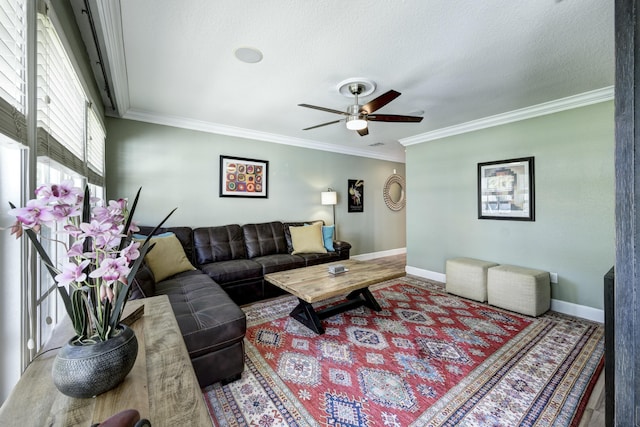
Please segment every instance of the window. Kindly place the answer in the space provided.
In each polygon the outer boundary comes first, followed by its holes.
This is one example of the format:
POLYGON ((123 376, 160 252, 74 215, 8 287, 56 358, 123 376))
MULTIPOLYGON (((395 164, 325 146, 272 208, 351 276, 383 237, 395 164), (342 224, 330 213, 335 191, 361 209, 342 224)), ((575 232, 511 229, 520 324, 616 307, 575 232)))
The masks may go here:
POLYGON ((44 155, 61 164, 84 175, 85 159, 85 112, 87 104, 87 99, 74 68, 50 19, 42 14, 38 14, 37 51, 37 91, 38 155, 44 155))
POLYGON ((87 162, 90 169, 103 177, 104 171, 105 141, 105 132, 103 126, 93 108, 88 108, 88 120, 87 127, 88 131, 87 152, 87 162))
MULTIPOLYGON (((23 303, 22 294, 27 285, 23 280, 23 267, 22 246, 8 231, 0 232, 0 290, 0 346, 2 353, 0 360, 0 403, 4 400, 18 380, 23 367, 23 356, 26 352, 26 343, 23 337, 23 323, 24 315, 22 311, 23 303)), ((21 181, 22 171, 21 164, 26 150, 18 149, 18 145, 0 133, 0 199, 5 207, 0 212, 0 227, 13 223, 14 218, 7 214, 7 201, 12 201, 17 204, 20 200, 22 193, 20 186, 15 184, 21 181)))
POLYGON ((21 113, 25 114, 25 79, 26 41, 25 37, 26 25, 25 0, 1 0, 0 5, 0 96, 21 113))
MULTIPOLYGON (((79 188, 89 184, 92 195, 103 195, 104 153, 105 131, 96 113, 91 107, 92 103, 84 90, 72 61, 65 48, 65 44, 59 35, 51 19, 39 12, 37 22, 37 184, 55 183, 71 179, 79 188)), ((38 324, 36 337, 38 349, 45 343, 51 330, 64 310, 53 279, 45 268, 41 266, 36 294, 36 316, 38 324)), ((59 266, 65 259, 65 245, 51 241, 46 249, 53 263, 59 266)))
POLYGON ((26 144, 25 120, 26 102, 26 0, 0 0, 0 132, 16 141, 26 144))
MULTIPOLYGON (((93 195, 104 198, 104 145, 106 135, 99 112, 93 104, 63 32, 55 15, 55 8, 36 6, 29 0, 0 0, 0 202, 12 201, 17 205, 33 197, 31 190, 39 184, 72 179, 79 188, 88 184, 93 195), (26 111, 35 112, 36 117, 28 123, 25 119, 26 111), (36 96, 26 96, 32 90, 36 90, 36 96), (39 14, 36 9, 46 10, 46 14, 39 14), (33 64, 36 70, 26 69, 33 64), (37 182, 30 182, 35 174, 37 182), (37 157, 30 150, 36 150, 37 157)), ((17 285, 0 287, 0 346, 4 349, 0 361, 0 403, 5 399, 21 372, 49 337, 52 329, 65 312, 53 280, 46 269, 37 262, 34 251, 21 249, 31 247, 26 240, 18 242, 5 231, 0 237, 0 283, 17 285)), ((61 262, 65 254, 64 246, 50 242, 47 250, 54 264, 61 262)), ((6 227, 14 221, 4 210, 0 210, 0 227, 6 227)))

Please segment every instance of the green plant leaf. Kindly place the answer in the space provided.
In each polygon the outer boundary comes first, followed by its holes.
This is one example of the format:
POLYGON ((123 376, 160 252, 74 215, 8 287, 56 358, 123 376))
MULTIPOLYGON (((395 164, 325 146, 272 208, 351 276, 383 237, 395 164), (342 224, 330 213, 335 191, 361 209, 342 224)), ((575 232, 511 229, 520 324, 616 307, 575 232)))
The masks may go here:
POLYGON ((90 197, 90 193, 88 185, 86 185, 84 191, 83 207, 82 218, 82 222, 89 223, 91 222, 91 214, 90 197))
MULTIPOLYGON (((85 296, 81 290, 73 289, 70 296, 70 302, 71 308, 68 312, 78 339, 82 339, 88 336, 89 332, 89 326, 86 320, 87 311, 85 311, 86 305, 83 297, 85 296)), ((58 287, 59 290, 62 287, 58 287)))
MULTIPOLYGON (((140 187, 137 192, 133 202, 130 209, 123 232, 128 235, 129 230, 132 222, 137 205, 142 187, 140 187)), ((125 239, 122 239, 120 243, 119 250, 122 250, 127 244, 128 246, 129 238, 125 239)))
POLYGON ((113 307, 112 314, 109 318, 109 322, 108 323, 111 329, 112 330, 116 330, 121 318, 124 307, 129 293, 130 285, 127 285, 127 289, 122 289, 126 286, 120 282, 117 282, 118 288, 117 294, 118 294, 116 301, 113 307))

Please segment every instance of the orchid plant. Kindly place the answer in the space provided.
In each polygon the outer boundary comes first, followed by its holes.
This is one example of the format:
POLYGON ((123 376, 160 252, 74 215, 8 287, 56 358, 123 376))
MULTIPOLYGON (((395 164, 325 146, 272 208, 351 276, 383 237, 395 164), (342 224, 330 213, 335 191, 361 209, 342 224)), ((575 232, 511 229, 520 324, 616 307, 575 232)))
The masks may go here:
MULTIPOLYGON (((25 207, 17 208, 12 204, 9 214, 15 216, 17 220, 10 230, 18 238, 26 233, 55 281, 76 334, 74 343, 84 345, 107 340, 116 334, 129 293, 129 287, 147 251, 151 249, 149 238, 140 243, 131 239, 131 232, 139 231, 132 219, 140 193, 139 189, 130 210, 127 199, 110 200, 106 206, 101 199, 90 197, 88 186, 83 192, 80 187, 74 187, 72 181, 64 181, 59 184, 45 185, 38 187, 35 192, 36 198, 28 201, 25 207), (60 267, 53 264, 40 241, 45 238, 40 232, 43 225, 51 228, 54 235, 64 236, 53 240, 63 244, 66 250, 66 259, 60 267)), ((173 211, 155 228, 160 228, 173 211)))

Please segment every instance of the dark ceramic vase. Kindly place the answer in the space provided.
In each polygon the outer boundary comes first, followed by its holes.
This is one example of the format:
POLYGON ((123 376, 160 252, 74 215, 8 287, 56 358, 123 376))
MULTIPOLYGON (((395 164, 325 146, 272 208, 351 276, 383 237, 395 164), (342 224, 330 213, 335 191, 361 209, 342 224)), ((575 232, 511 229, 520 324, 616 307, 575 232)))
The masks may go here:
POLYGON ((58 390, 68 396, 79 398, 87 398, 99 395, 115 387, 122 382, 133 366, 138 353, 138 343, 133 330, 122 324, 118 326, 119 333, 106 341, 88 345, 74 345, 72 339, 60 349, 53 363, 52 372, 53 381, 58 390))

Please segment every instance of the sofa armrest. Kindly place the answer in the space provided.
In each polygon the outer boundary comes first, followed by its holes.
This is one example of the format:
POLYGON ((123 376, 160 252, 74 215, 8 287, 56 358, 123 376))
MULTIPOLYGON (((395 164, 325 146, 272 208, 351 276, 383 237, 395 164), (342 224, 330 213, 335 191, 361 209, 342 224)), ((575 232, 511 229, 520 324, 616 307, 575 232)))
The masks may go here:
POLYGON ((133 283, 131 283, 131 287, 129 299, 138 299, 155 296, 156 282, 155 277, 147 265, 144 262, 139 268, 134 278, 133 283))
POLYGON ((351 244, 347 242, 343 241, 335 241, 334 239, 333 244, 335 252, 339 254, 340 259, 349 259, 350 255, 351 244))

